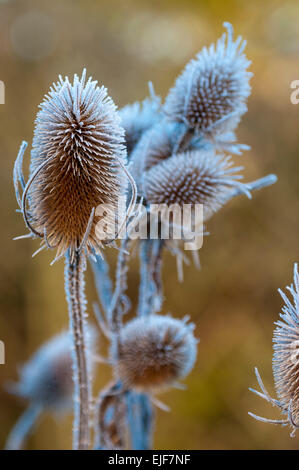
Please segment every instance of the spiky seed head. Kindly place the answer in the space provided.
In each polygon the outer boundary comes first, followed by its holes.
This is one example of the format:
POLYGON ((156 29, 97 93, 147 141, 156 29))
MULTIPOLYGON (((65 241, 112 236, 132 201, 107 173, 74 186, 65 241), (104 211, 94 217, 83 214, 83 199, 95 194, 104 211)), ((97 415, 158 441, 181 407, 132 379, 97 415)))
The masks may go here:
POLYGON ((150 204, 167 204, 165 205, 177 204, 183 207, 184 204, 203 204, 204 220, 206 220, 224 204, 228 199, 233 187, 242 184, 237 181, 242 177, 236 174, 240 167, 233 168, 231 158, 217 155, 212 151, 202 151, 196 151, 188 152, 173 156, 151 168, 144 176, 142 187, 146 201, 150 204))
POLYGON ((188 374, 192 368, 196 359, 197 347, 197 342, 193 334, 194 325, 190 324, 183 320, 175 319, 169 316, 153 315, 143 317, 138 317, 126 324, 120 333, 120 341, 116 366, 116 374, 122 381, 126 387, 133 388, 145 391, 155 391, 159 389, 167 388, 188 374))
POLYGON ((274 332, 273 343, 274 343, 273 370, 275 384, 277 395, 281 404, 284 407, 286 415, 291 401, 291 412, 293 421, 299 425, 299 277, 297 264, 294 265, 294 284, 287 288, 292 297, 291 301, 281 290, 280 292, 285 303, 280 316, 282 320, 276 323, 277 326, 274 332))
MULTIPOLYGON (((40 347, 28 362, 24 365, 20 371, 20 381, 9 388, 11 392, 43 407, 63 411, 64 408, 71 406, 73 393, 72 350, 72 339, 67 331, 55 336, 40 347)), ((88 327, 88 345, 87 354, 89 369, 91 372, 91 356, 90 351, 94 350, 96 337, 95 331, 88 327)))
POLYGON ((160 116, 161 101, 159 97, 156 96, 152 98, 147 98, 143 101, 127 105, 120 110, 119 113, 121 120, 121 124, 125 131, 125 137, 128 156, 133 151, 143 134, 159 120, 160 116))
POLYGON ((172 153, 176 138, 177 138, 180 124, 169 122, 165 119, 163 119, 146 132, 139 141, 132 155, 131 160, 133 164, 132 167, 133 174, 137 182, 139 182, 143 172, 161 161, 170 157, 172 153))
POLYGON ((221 133, 233 130, 237 125, 241 117, 247 109, 246 101, 250 93, 249 81, 251 74, 247 70, 250 63, 243 52, 246 43, 239 36, 234 42, 232 26, 228 23, 224 23, 227 29, 226 33, 217 41, 216 45, 212 44, 208 49, 204 47, 194 60, 189 62, 182 73, 177 79, 175 85, 170 91, 166 99, 164 109, 169 119, 187 122, 190 128, 203 133, 210 131, 221 133))
MULTIPOLYGON (((126 162, 126 155, 124 141, 124 131, 120 125, 120 120, 113 102, 104 87, 100 87, 90 78, 86 81, 84 71, 80 80, 76 74, 72 84, 69 79, 60 77, 58 82, 52 86, 41 105, 37 115, 31 157, 31 176, 40 165, 48 161, 33 181, 29 194, 29 211, 32 223, 37 231, 42 234, 46 233, 49 244, 58 248, 58 254, 65 252, 69 247, 72 252, 79 247, 87 228, 92 209, 101 204, 110 204, 117 214, 117 199, 125 193, 126 179, 118 161, 126 162)), ((88 252, 93 248, 98 252, 98 246, 95 239, 94 227, 99 218, 95 216, 86 245, 88 252)))
MULTIPOLYGON (((175 150, 184 145, 184 139, 188 132, 184 123, 173 122, 163 118, 143 135, 132 154, 131 160, 133 164, 133 170, 136 180, 139 181, 142 176, 143 172, 148 170, 155 165, 167 159, 174 154, 175 150)), ((212 148, 209 141, 196 137, 189 140, 187 146, 189 150, 196 149, 212 148)))

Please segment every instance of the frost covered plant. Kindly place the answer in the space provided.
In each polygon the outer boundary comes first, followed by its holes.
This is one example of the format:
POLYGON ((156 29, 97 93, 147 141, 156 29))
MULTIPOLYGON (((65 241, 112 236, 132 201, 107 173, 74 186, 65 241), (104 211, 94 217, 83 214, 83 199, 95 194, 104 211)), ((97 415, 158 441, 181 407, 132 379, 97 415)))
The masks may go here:
MULTIPOLYGON (((65 281, 74 350, 75 413, 74 428, 74 448, 89 449, 90 427, 90 374, 86 357, 84 275, 86 256, 91 258, 99 300, 94 309, 99 327, 110 343, 108 358, 97 356, 111 367, 112 381, 97 395, 94 425, 96 449, 148 449, 152 447, 153 405, 164 407, 155 396, 156 392, 175 385, 190 372, 195 362, 197 346, 192 323, 159 314, 163 306, 162 271, 163 249, 168 248, 181 262, 187 258, 179 247, 180 240, 163 238, 161 230, 157 236, 139 240, 140 276, 138 304, 132 320, 124 323, 124 316, 132 307, 126 292, 130 255, 136 222, 148 227, 152 205, 204 206, 204 222, 233 197, 270 185, 277 180, 273 174, 250 183, 240 183, 242 167, 236 166, 229 155, 240 154, 247 147, 236 142, 235 129, 246 109, 246 102, 250 93, 248 61, 244 53, 245 42, 239 37, 234 41, 232 27, 226 23, 227 31, 216 44, 204 49, 186 67, 167 96, 164 105, 150 88, 150 96, 141 103, 125 106, 118 114, 105 89, 90 79, 86 82, 84 72, 80 80, 76 75, 72 84, 66 77, 54 85, 41 105, 37 118, 31 158, 29 181, 25 183, 22 171, 22 161, 26 145, 22 144, 14 169, 15 188, 18 202, 31 236, 41 238, 41 248, 57 248, 56 259, 66 256, 65 281), (115 222, 115 214, 119 229, 116 235, 122 234, 114 284, 110 278, 108 266, 101 251, 111 241, 99 239, 96 225, 102 217, 96 209, 101 204, 109 204, 107 223, 115 222), (127 179, 131 184, 131 203, 119 206, 119 198, 126 195, 127 179), (136 185, 126 168, 126 145, 136 185), (132 212, 137 196, 140 205, 132 212), (121 229, 126 225, 125 234, 121 229)), ((156 217, 153 227, 161 229, 161 221, 156 217)), ((198 267, 198 259, 194 250, 194 259, 198 267)))
POLYGON ((237 174, 241 167, 232 167, 233 163, 230 158, 219 155, 215 155, 215 151, 197 151, 192 151, 175 155, 154 166, 144 174, 144 179, 142 185, 146 201, 151 204, 177 204, 183 207, 184 204, 202 204, 204 207, 204 220, 206 220, 224 204, 229 198, 232 193, 232 189, 238 188, 246 194, 246 186, 237 181, 242 177, 237 174))
MULTIPOLYGON (((33 431, 33 427, 36 421, 43 411, 47 410, 63 413, 70 409, 72 402, 73 391, 72 368, 72 359, 71 355, 72 343, 70 335, 67 331, 54 337, 42 346, 24 366, 20 369, 20 379, 18 383, 14 384, 9 384, 9 391, 29 401, 29 406, 13 428, 7 440, 6 448, 15 450, 23 447, 25 443, 26 438, 33 431)), ((94 342, 94 334, 91 329, 91 346, 94 342)))
POLYGON ((175 384, 189 373, 193 366, 196 358, 197 342, 193 335, 194 324, 187 324, 187 319, 179 320, 169 316, 155 315, 149 316, 136 318, 125 325, 120 333, 115 372, 116 376, 120 378, 124 386, 146 392, 164 389, 175 384))
POLYGON ((120 125, 120 119, 116 112, 116 108, 104 87, 100 87, 90 78, 86 81, 85 69, 80 80, 76 74, 72 84, 69 79, 60 77, 58 83, 54 84, 40 106, 40 110, 37 115, 31 157, 29 181, 25 184, 22 172, 22 159, 27 144, 22 144, 14 169, 14 178, 17 198, 27 227, 30 231, 29 236, 42 238, 42 248, 57 248, 56 261, 60 256, 66 255, 65 283, 70 317, 70 327, 73 335, 74 355, 75 410, 74 441, 74 448, 86 449, 89 447, 90 423, 90 388, 86 355, 85 325, 86 321, 84 286, 85 256, 90 254, 92 250, 99 252, 103 245, 96 238, 94 229, 98 218, 95 211, 99 204, 109 203, 120 220, 125 214, 119 214, 118 199, 125 194, 127 180, 125 174, 126 153, 124 143, 124 131, 120 125), (23 190, 22 196, 18 193, 20 184, 23 190))
POLYGON ((289 299, 285 293, 280 290, 279 291, 284 301, 284 306, 280 315, 281 319, 276 324, 273 337, 274 348, 273 361, 273 373, 277 399, 271 398, 264 385, 257 369, 255 369, 256 375, 261 391, 249 389, 280 410, 284 416, 281 420, 263 418, 252 413, 248 414, 260 421, 285 426, 289 425, 292 429, 291 436, 294 436, 296 430, 299 426, 299 277, 297 263, 294 266, 294 283, 287 288, 293 299, 289 299))
POLYGON ((234 130, 241 117, 247 111, 246 101, 250 93, 249 80, 252 74, 246 70, 250 63, 243 52, 246 44, 240 36, 234 42, 232 26, 228 23, 224 23, 227 30, 214 46, 213 44, 208 48, 204 47, 196 57, 188 63, 182 74, 178 77, 174 86, 170 91, 165 101, 164 110, 169 119, 184 122, 189 128, 201 133, 211 132, 222 133, 234 130))
POLYGON ((86 72, 84 71, 80 80, 75 74, 73 83, 61 77, 52 87, 41 104, 37 115, 31 154, 30 176, 22 197, 21 205, 27 226, 36 235, 43 239, 43 246, 57 248, 57 258, 69 251, 72 259, 83 244, 88 253, 93 249, 99 252, 99 242, 95 237, 94 228, 97 218, 94 212, 98 204, 110 204, 116 211, 119 196, 124 194, 126 183, 121 165, 126 163, 126 155, 124 145, 124 132, 120 124, 120 119, 116 112, 116 108, 104 87, 100 87, 90 77, 86 83, 86 72), (25 208, 28 199, 29 209, 25 208))
POLYGON ((121 119, 121 124, 125 131, 125 137, 128 156, 130 156, 136 145, 138 143, 145 131, 149 129, 159 120, 161 113, 161 99, 152 92, 152 96, 140 102, 136 102, 125 106, 118 111, 121 119))

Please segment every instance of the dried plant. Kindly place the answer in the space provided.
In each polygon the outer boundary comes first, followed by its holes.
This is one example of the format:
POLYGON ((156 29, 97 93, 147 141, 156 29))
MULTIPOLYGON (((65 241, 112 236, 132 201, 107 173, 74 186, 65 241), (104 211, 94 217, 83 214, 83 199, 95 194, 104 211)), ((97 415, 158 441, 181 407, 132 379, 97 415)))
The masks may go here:
POLYGON ((93 212, 99 204, 110 204, 116 213, 118 197, 124 193, 127 182, 120 163, 125 164, 126 158, 124 147, 124 132, 120 125, 120 119, 116 112, 116 108, 104 87, 99 87, 90 77, 86 83, 86 72, 84 71, 80 80, 75 74, 72 85, 67 77, 54 84, 49 93, 41 104, 37 116, 31 155, 30 178, 22 198, 22 206, 25 219, 34 233, 43 238, 45 244, 57 249, 57 257, 63 255, 69 250, 72 260, 84 242, 84 247, 89 254, 92 249, 99 251, 99 241, 95 238, 94 229, 97 217, 93 212), (27 214, 26 203, 28 197, 29 209, 27 214))
POLYGON ((119 198, 125 194, 127 180, 125 162, 124 132, 120 125, 120 120, 112 101, 107 95, 106 89, 97 85, 90 77, 86 83, 86 72, 84 71, 80 80, 76 74, 71 85, 68 78, 62 79, 52 87, 42 103, 37 117, 32 149, 29 182, 25 185, 22 173, 22 160, 26 145, 22 145, 14 168, 14 178, 17 198, 30 234, 42 238, 42 248, 57 248, 56 261, 60 256, 66 255, 65 284, 70 316, 70 328, 73 333, 75 400, 74 447, 84 449, 89 448, 90 422, 90 388, 87 363, 85 338, 86 320, 84 288, 85 253, 89 255, 92 250, 99 252, 102 247, 94 233, 96 218, 95 210, 100 204, 109 203, 119 218, 124 218, 124 214, 119 214, 119 198), (19 193, 19 183, 23 189, 22 198, 19 193), (27 199, 29 203, 29 211, 26 206, 27 199))
MULTIPOLYGON (((230 155, 237 155, 249 147, 238 143, 235 133, 236 127, 245 111, 247 99, 250 93, 248 61, 244 53, 245 42, 239 37, 234 41, 232 26, 225 24, 227 31, 216 44, 204 49, 186 67, 167 96, 164 105, 150 85, 150 96, 141 103, 125 106, 118 114, 105 89, 90 79, 85 82, 85 71, 80 79, 75 75, 73 83, 61 78, 52 88, 41 105, 37 118, 31 160, 29 182, 25 184, 21 167, 26 144, 22 144, 14 169, 14 177, 17 199, 31 236, 42 238, 42 248, 57 248, 56 260, 65 254, 66 260, 65 277, 73 347, 75 392, 74 448, 88 449, 90 437, 90 372, 86 357, 84 275, 86 256, 91 259, 99 301, 93 308, 99 327, 109 344, 108 356, 97 358, 110 366, 113 380, 98 394, 94 424, 95 438, 94 447, 98 449, 147 449, 151 447, 154 418, 153 406, 168 408, 156 398, 156 392, 175 385, 190 372, 195 363, 197 346, 193 331, 194 325, 185 317, 178 319, 160 313, 163 307, 162 265, 164 248, 169 249, 177 258, 179 266, 189 258, 181 251, 180 241, 163 238, 160 230, 158 238, 139 239, 140 271, 138 308, 133 312, 127 293, 127 279, 133 243, 133 232, 137 224, 149 225, 151 204, 204 205, 204 223, 230 199, 241 194, 251 197, 251 192, 272 184, 277 180, 273 174, 249 183, 240 183, 242 167, 235 165, 230 155), (120 234, 122 239, 120 244, 114 284, 102 251, 105 245, 113 242, 120 234), (106 223, 111 226, 116 216, 118 229, 116 236, 104 241, 99 237, 98 224, 105 216, 95 210, 102 203, 108 204, 106 223), (119 206, 119 198, 126 195, 127 180, 131 183, 131 202, 119 206), (127 169, 125 144, 129 155, 130 166, 136 185, 127 169), (129 310, 136 317, 128 321, 123 320, 129 310)), ((290 419, 297 419, 290 389, 290 378, 282 385, 283 377, 276 373, 277 380, 280 384, 282 408, 291 402, 290 419)), ((277 362, 285 356, 277 349, 277 362)), ((194 260, 199 267, 198 256, 194 251, 194 260)))
POLYGON ((144 174, 144 178, 142 186, 145 199, 151 204, 177 204, 181 206, 185 204, 200 204, 204 205, 205 221, 224 204, 232 193, 232 188, 238 188, 246 193, 246 186, 237 181, 243 176, 237 174, 241 167, 232 167, 233 163, 230 158, 217 155, 212 151, 208 152, 204 151, 193 151, 175 155, 160 163, 154 166, 144 174))
POLYGON ((144 133, 154 125, 160 119, 161 111, 161 99, 154 94, 153 90, 151 90, 151 97, 146 99, 141 103, 137 102, 127 105, 118 111, 121 119, 121 124, 125 131, 125 136, 127 151, 129 157, 144 133))
POLYGON ((115 371, 116 375, 126 387, 148 392, 166 388, 176 383, 187 375, 193 367, 196 357, 196 341, 192 332, 194 328, 194 324, 187 324, 187 319, 181 320, 175 319, 169 316, 153 315, 136 318, 125 325, 120 333, 115 371), (135 360, 138 356, 138 362, 135 360))
MULTIPOLYGON (((37 419, 44 410, 48 410, 58 413, 64 413, 71 408, 73 392, 72 367, 72 359, 71 355, 72 347, 71 335, 67 332, 63 332, 44 344, 20 370, 20 382, 13 384, 8 384, 8 390, 12 393, 29 401, 29 406, 18 421, 8 437, 6 445, 6 449, 19 449, 23 447, 26 439, 33 430, 33 427, 37 419)), ((90 345, 89 351, 95 351, 95 345, 96 333, 94 329, 88 328, 88 338, 90 345)), ((92 356, 90 353, 87 359, 90 363, 90 371, 92 368, 92 356)))
POLYGON ((255 369, 257 379, 261 389, 261 392, 253 389, 249 389, 280 410, 284 416, 281 420, 263 418, 252 413, 248 414, 260 421, 284 426, 288 425, 292 428, 291 436, 295 435, 296 430, 299 426, 299 351, 299 277, 297 264, 294 265, 294 283, 287 288, 291 295, 292 301, 288 298, 286 294, 280 290, 279 291, 284 301, 284 306, 280 315, 282 320, 275 323, 276 327, 273 338, 274 347, 273 362, 273 375, 278 399, 271 398, 264 385, 257 369, 255 369))
POLYGON ((204 47, 194 60, 188 63, 185 69, 176 81, 175 85, 170 91, 166 99, 164 109, 169 119, 185 122, 188 127, 203 133, 211 132, 219 134, 234 130, 247 108, 246 101, 250 93, 249 80, 252 74, 246 70, 250 63, 243 52, 246 44, 239 36, 234 43, 232 26, 228 23, 223 23, 228 30, 218 41, 216 45, 212 44, 208 49, 204 47))

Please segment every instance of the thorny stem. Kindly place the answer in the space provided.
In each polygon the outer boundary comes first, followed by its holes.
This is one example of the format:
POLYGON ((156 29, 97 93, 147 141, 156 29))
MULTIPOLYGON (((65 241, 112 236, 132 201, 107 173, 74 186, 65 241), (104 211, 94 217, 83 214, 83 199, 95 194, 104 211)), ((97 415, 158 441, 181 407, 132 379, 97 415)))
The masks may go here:
POLYGON ((75 390, 74 393, 74 413, 73 446, 74 449, 85 450, 89 449, 90 433, 90 427, 89 423, 90 417, 90 390, 86 352, 85 319, 86 315, 85 308, 86 302, 84 292, 84 279, 85 259, 84 255, 76 252, 72 259, 69 252, 66 257, 65 280, 65 287, 69 310, 70 325, 73 341, 73 377, 75 390))

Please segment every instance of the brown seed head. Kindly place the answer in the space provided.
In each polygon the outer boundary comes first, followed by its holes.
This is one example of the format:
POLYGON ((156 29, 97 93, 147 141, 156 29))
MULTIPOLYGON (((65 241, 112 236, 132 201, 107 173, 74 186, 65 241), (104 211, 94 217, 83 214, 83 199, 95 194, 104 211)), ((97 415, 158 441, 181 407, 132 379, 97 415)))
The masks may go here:
MULTIPOLYGON (((66 78, 53 85, 49 93, 41 104, 37 116, 31 156, 31 178, 38 170, 38 173, 32 181, 28 195, 30 220, 36 231, 42 236, 46 235, 47 243, 58 249, 57 255, 64 253, 68 248, 73 252, 80 246, 87 228, 92 210, 100 204, 109 204, 117 212, 118 198, 125 193, 126 179, 120 165, 120 161, 125 163, 124 133, 114 104, 104 87, 98 87, 96 82, 90 78, 85 83, 85 70, 80 80, 76 74, 72 83, 66 78)), ((98 218, 95 216, 86 243, 87 250, 97 249, 98 245, 95 237, 94 228, 98 218)))
POLYGON ((197 348, 195 339, 192 332, 194 325, 185 323, 187 321, 175 319, 169 316, 151 315, 150 316, 137 318, 125 325, 120 334, 120 342, 118 358, 116 366, 116 374, 123 382, 126 387, 131 387, 142 390, 149 391, 170 386, 179 379, 184 377, 189 373, 193 366, 195 361, 197 348))

